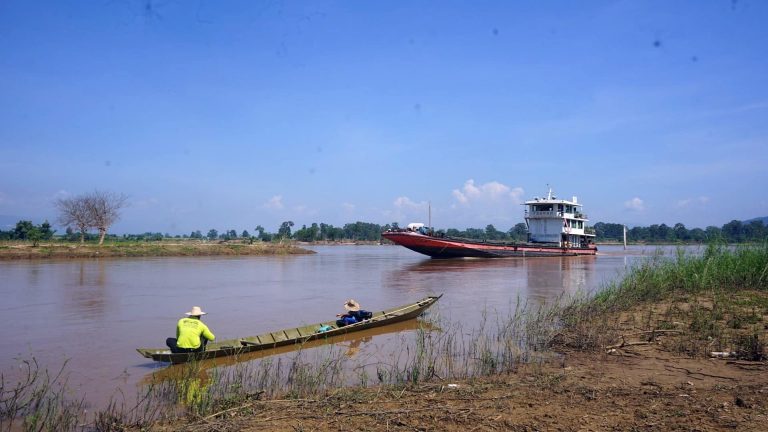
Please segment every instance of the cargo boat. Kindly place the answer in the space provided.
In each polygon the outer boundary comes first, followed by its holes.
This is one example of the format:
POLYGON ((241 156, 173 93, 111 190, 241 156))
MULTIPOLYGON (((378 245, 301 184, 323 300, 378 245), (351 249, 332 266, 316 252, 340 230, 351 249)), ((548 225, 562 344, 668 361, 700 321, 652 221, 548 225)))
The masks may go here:
POLYGON ((525 221, 528 233, 526 242, 506 242, 450 237, 441 232, 437 232, 421 223, 411 223, 404 229, 394 229, 385 231, 381 237, 419 253, 435 258, 458 258, 469 257, 486 258, 594 255, 598 252, 594 240, 594 234, 587 226, 588 217, 581 211, 582 206, 575 196, 570 200, 558 199, 550 189, 546 197, 525 201, 525 221))

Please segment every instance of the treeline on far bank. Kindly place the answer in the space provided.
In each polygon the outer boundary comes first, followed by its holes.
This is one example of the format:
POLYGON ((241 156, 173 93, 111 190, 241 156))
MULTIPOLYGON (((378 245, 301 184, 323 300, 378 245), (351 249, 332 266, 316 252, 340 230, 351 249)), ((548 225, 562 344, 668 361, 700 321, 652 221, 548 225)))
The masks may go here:
MULTIPOLYGON (((754 220, 747 222, 733 220, 721 227, 709 226, 703 229, 699 228, 687 229, 683 223, 678 223, 671 227, 664 224, 654 224, 647 227, 637 226, 631 228, 627 227, 627 241, 634 243, 705 243, 716 240, 731 243, 760 242, 768 239, 768 229, 762 220, 754 220)), ((622 242, 624 233, 624 225, 620 224, 598 222, 593 227, 597 242, 613 241, 622 242)))
MULTIPOLYGON (((174 235, 158 232, 147 232, 139 234, 107 235, 106 239, 113 242, 128 241, 160 241, 166 239, 191 239, 211 241, 226 241, 237 240, 252 243, 256 241, 267 242, 290 240, 307 242, 380 241, 382 231, 401 228, 397 222, 383 225, 358 221, 338 227, 324 223, 313 223, 297 229, 293 221, 285 221, 272 233, 259 224, 252 231, 231 229, 220 231, 211 228, 206 232, 199 230, 183 235, 174 235)), ((720 227, 709 226, 704 229, 698 228, 688 229, 681 222, 671 226, 662 223, 644 227, 638 226, 627 229, 627 241, 634 243, 705 243, 716 240, 731 243, 760 242, 768 238, 768 227, 760 220, 745 222, 734 220, 720 227)), ((19 221, 13 229, 6 231, 0 230, 0 240, 16 240, 37 242, 54 240, 79 242, 82 234, 69 228, 62 234, 58 234, 47 221, 37 226, 28 221, 19 221)), ((525 223, 518 223, 505 232, 489 224, 484 228, 469 228, 462 230, 451 228, 435 231, 451 237, 488 240, 524 242, 527 238, 527 228, 525 223)), ((624 228, 622 224, 598 222, 592 227, 588 227, 587 231, 595 234, 598 242, 623 241, 624 228)), ((86 232, 83 237, 87 241, 98 241, 98 234, 86 232)))

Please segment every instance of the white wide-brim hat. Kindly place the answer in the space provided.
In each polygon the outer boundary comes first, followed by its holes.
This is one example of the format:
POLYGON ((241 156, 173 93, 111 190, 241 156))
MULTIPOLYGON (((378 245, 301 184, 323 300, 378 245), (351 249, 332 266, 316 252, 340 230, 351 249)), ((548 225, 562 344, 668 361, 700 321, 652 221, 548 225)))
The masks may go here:
POLYGON ((203 312, 199 306, 195 306, 190 310, 192 311, 186 312, 186 315, 191 316, 199 316, 207 314, 206 312, 203 312))
POLYGON ((351 299, 350 299, 345 302, 344 307, 347 311, 358 311, 360 310, 360 306, 355 300, 351 299))

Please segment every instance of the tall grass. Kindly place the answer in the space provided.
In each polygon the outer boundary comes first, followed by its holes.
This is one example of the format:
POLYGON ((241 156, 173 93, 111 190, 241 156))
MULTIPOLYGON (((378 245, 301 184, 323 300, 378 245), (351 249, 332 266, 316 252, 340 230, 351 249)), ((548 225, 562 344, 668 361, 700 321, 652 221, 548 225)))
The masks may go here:
POLYGON ((705 355, 709 352, 721 350, 739 352, 739 357, 756 359, 763 358, 762 350, 764 343, 758 323, 768 312, 768 242, 760 245, 730 247, 722 244, 710 244, 699 254, 688 253, 679 248, 671 258, 658 253, 630 269, 624 277, 609 284, 592 298, 585 298, 562 308, 560 313, 567 338, 566 344, 576 348, 594 348, 605 345, 619 335, 620 321, 630 318, 644 330, 671 328, 684 323, 685 336, 676 340, 676 351, 690 355, 705 355), (646 314, 642 322, 637 322, 639 313, 646 314), (627 316, 628 311, 634 311, 635 316, 627 316))
POLYGON ((7 383, 4 375, 0 377, 0 426, 7 427, 8 432, 14 428, 21 428, 26 431, 42 431, 69 430, 77 426, 81 414, 85 408, 84 400, 71 395, 68 385, 66 370, 66 361, 56 373, 51 374, 46 370, 40 368, 36 359, 22 361, 20 365, 21 371, 21 377, 15 384, 7 383))
POLYGON ((670 259, 658 253, 650 259, 631 269, 625 277, 611 284, 605 289, 601 291, 590 301, 583 303, 587 306, 605 309, 622 310, 637 304, 657 301, 673 294, 697 294, 705 291, 736 292, 746 289, 761 290, 768 290, 768 242, 758 246, 738 246, 734 248, 720 244, 709 244, 701 255, 687 254, 683 248, 678 249, 675 257, 670 259))

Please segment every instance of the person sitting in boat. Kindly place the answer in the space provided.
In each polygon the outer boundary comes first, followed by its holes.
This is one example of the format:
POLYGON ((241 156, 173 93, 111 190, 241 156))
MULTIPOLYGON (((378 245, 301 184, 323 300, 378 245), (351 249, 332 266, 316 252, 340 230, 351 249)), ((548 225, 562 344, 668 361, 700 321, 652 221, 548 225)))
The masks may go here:
POLYGON ((353 324, 360 322, 366 319, 370 319, 372 317, 372 313, 361 309, 360 304, 353 299, 350 299, 345 302, 344 307, 347 312, 344 314, 337 314, 338 319, 336 322, 337 326, 342 327, 346 325, 353 324))
POLYGON ((180 319, 177 324, 176 334, 176 338, 167 338, 166 345, 170 348, 172 353, 189 353, 205 351, 206 345, 208 341, 213 341, 215 338, 214 334, 210 331, 206 324, 201 321, 200 317, 208 313, 202 311, 199 306, 193 306, 190 312, 186 312, 187 317, 180 319))

